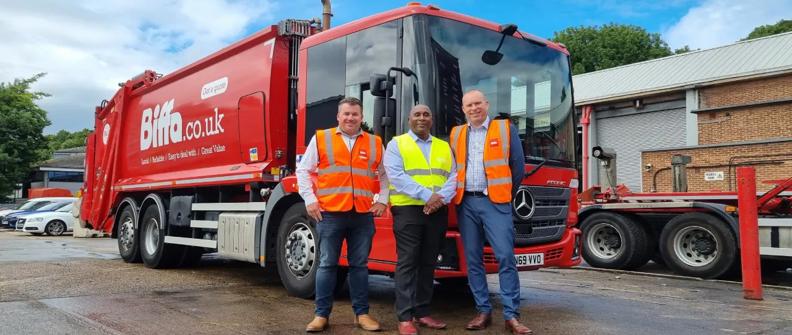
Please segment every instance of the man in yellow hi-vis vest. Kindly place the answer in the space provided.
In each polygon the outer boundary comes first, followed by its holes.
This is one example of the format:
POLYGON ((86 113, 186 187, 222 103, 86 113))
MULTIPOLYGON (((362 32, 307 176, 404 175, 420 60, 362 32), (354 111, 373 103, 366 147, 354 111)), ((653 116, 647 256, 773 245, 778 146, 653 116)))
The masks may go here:
POLYGON ((397 265, 395 274, 396 300, 395 304, 400 334, 417 334, 416 322, 420 326, 435 329, 444 329, 446 324, 431 317, 429 307, 432 298, 434 270, 447 227, 448 215, 446 205, 454 198, 456 185, 455 165, 449 144, 441 139, 431 136, 432 118, 431 110, 426 105, 416 105, 410 112, 408 120, 410 128, 408 133, 394 137, 387 146, 383 163, 390 182, 390 193, 391 211, 394 217, 393 229, 397 246, 397 265))

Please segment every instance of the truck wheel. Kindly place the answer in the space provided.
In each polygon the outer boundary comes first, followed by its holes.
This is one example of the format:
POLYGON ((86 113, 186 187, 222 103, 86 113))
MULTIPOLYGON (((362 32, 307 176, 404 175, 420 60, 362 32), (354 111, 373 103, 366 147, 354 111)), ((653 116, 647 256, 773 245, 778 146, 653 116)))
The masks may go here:
POLYGON ((303 204, 298 203, 291 206, 284 215, 278 228, 277 245, 277 267, 280 278, 289 295, 307 299, 313 297, 315 293, 316 274, 319 264, 319 254, 318 237, 313 220, 309 218, 303 204))
POLYGON ((736 264, 737 256, 736 238, 725 222, 709 214, 701 213, 687 213, 673 218, 666 225, 662 232, 660 239, 660 245, 661 253, 668 267, 677 273, 684 275, 706 278, 718 278, 725 274, 736 264))
POLYGON ((46 225, 45 230, 46 234, 52 236, 60 236, 67 230, 66 225, 63 221, 57 220, 50 222, 46 225))
POLYGON ((156 205, 146 207, 141 223, 140 232, 141 257, 145 266, 151 268, 164 268, 176 266, 182 255, 182 248, 177 245, 169 245, 164 243, 164 239, 165 235, 161 229, 162 222, 160 222, 159 213, 156 205))
POLYGON ((640 267, 647 263, 654 245, 647 231, 630 217, 616 213, 606 212, 598 212, 588 217, 580 224, 583 236, 583 257, 589 265, 600 268, 619 269, 632 269, 640 267))
POLYGON ((136 233, 139 232, 135 230, 134 213, 131 207, 127 206, 121 213, 119 220, 119 226, 117 232, 117 238, 119 253, 123 260, 128 263, 139 263, 141 259, 139 247, 139 239, 136 233))

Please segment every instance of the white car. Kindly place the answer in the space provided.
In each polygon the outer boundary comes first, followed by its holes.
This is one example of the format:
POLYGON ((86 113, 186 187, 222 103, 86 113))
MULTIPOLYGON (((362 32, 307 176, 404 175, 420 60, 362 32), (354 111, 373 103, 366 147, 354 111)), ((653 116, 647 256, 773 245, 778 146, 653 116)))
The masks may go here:
POLYGON ((55 202, 73 201, 76 199, 72 197, 44 197, 40 198, 36 198, 30 199, 15 209, 4 210, 0 211, 0 224, 5 225, 9 224, 5 222, 1 222, 5 219, 5 217, 11 214, 26 211, 33 211, 37 209, 52 203, 55 202))
POLYGON ((53 211, 36 212, 22 216, 18 220, 17 225, 22 225, 22 230, 35 235, 39 235, 43 233, 53 236, 59 236, 66 232, 72 232, 75 219, 71 212, 74 204, 69 204, 53 211))

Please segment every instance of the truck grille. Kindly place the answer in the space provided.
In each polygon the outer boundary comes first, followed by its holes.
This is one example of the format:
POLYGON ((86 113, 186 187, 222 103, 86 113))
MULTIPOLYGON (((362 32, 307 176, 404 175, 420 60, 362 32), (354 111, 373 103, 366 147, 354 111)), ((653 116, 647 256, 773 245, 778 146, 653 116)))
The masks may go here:
POLYGON ((523 246, 558 241, 562 236, 566 228, 571 190, 567 188, 560 188, 529 186, 521 186, 516 195, 512 206, 516 237, 515 246, 523 246), (532 207, 529 211, 525 205, 521 206, 523 202, 532 207))

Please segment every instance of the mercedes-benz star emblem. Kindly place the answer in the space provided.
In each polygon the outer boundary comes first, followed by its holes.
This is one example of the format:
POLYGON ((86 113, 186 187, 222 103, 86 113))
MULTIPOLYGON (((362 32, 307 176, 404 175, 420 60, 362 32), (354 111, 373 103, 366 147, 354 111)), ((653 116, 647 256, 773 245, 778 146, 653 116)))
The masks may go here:
POLYGON ((528 189, 522 188, 517 191, 512 203, 515 213, 519 218, 523 220, 527 220, 533 215, 534 211, 534 199, 532 195, 528 189))

